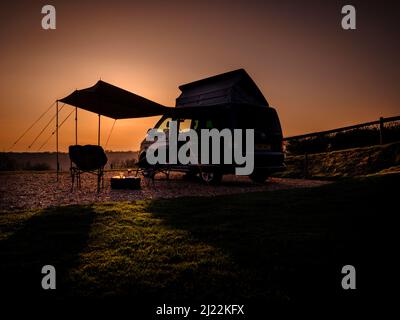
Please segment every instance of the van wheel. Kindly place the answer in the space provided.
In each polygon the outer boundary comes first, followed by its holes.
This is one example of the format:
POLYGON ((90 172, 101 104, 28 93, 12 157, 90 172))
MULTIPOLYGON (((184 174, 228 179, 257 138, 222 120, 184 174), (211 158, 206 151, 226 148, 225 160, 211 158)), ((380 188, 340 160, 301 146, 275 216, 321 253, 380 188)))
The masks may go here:
POLYGON ((254 170, 252 174, 250 175, 249 176, 252 181, 258 183, 263 183, 268 179, 269 175, 267 171, 263 170, 254 170))
POLYGON ((197 180, 198 182, 198 172, 194 171, 188 171, 190 172, 186 172, 184 176, 184 179, 188 181, 195 181, 197 180))
POLYGON ((203 171, 205 172, 200 172, 200 177, 202 181, 208 184, 212 184, 214 185, 220 183, 223 175, 220 172, 216 171, 203 171))

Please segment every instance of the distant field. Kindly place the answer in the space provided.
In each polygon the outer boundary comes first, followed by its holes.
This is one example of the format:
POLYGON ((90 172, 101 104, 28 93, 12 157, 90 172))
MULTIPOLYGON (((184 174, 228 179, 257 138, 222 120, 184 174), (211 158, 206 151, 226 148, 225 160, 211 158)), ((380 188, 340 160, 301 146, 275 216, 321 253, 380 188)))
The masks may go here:
MULTIPOLYGON (((56 152, 4 152, 0 154, 0 171, 21 170, 56 170, 56 152)), ((127 167, 138 160, 138 151, 106 151, 108 162, 106 166, 106 169, 121 167, 127 167)), ((60 171, 69 171, 70 167, 70 161, 68 153, 59 152, 60 171)))
MULTIPOLYGON (((382 266, 386 277, 390 275, 391 257, 395 233, 390 232, 398 204, 399 174, 387 174, 338 182, 315 188, 284 190, 223 196, 105 203, 56 207, 28 211, 3 213, 0 217, 0 252, 2 289, 8 297, 30 295, 37 298, 44 294, 39 288, 41 266, 52 263, 57 269, 57 290, 45 294, 62 298, 74 296, 83 297, 128 297, 132 303, 142 300, 153 303, 167 301, 203 301, 241 303, 250 301, 277 302, 287 304, 301 303, 312 304, 319 300, 337 305, 338 301, 351 301, 376 296, 375 290, 381 285, 382 266), (347 293, 340 288, 341 266, 351 264, 357 268, 358 290, 347 293)), ((387 292, 381 289, 378 294, 383 297, 387 292)))

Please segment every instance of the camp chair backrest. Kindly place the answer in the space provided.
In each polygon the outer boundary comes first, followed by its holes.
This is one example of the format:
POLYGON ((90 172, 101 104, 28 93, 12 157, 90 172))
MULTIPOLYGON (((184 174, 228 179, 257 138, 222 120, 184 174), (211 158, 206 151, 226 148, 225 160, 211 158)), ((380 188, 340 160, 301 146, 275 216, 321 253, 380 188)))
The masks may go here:
POLYGON ((93 145, 87 145, 83 146, 79 145, 69 146, 69 156, 71 160, 80 170, 84 170, 89 171, 103 168, 106 164, 108 160, 103 148, 101 146, 93 145))

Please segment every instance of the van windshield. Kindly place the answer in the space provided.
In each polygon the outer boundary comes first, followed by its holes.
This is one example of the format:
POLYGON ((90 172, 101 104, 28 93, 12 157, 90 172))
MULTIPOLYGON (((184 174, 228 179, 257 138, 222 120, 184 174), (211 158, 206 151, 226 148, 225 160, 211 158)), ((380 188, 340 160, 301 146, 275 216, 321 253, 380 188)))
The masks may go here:
POLYGON ((163 132, 165 130, 169 129, 169 125, 172 118, 163 118, 156 124, 155 128, 156 128, 158 132, 163 132))
POLYGON ((179 122, 179 132, 186 132, 190 130, 191 129, 191 125, 192 121, 191 119, 180 119, 179 122))
MULTIPOLYGON (((191 126, 194 125, 198 125, 199 121, 200 120, 184 119, 174 119, 170 117, 163 117, 155 126, 158 132, 162 132, 170 129, 170 122, 172 121, 176 121, 179 126, 179 132, 186 132, 193 127, 191 126)), ((196 129, 196 128, 197 127, 193 128, 196 129)))

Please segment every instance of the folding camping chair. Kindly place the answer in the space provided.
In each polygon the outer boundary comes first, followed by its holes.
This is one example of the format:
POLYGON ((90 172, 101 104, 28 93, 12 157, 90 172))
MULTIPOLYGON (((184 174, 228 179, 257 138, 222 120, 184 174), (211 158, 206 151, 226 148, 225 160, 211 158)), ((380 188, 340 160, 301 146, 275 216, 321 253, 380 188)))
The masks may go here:
POLYGON ((81 186, 81 173, 88 173, 93 174, 97 176, 97 192, 101 191, 100 190, 100 184, 104 189, 104 168, 108 160, 103 148, 97 145, 87 145, 83 146, 79 145, 69 146, 69 155, 71 162, 71 167, 70 169, 72 181, 71 192, 73 189, 75 180, 78 188, 82 187, 81 186))

